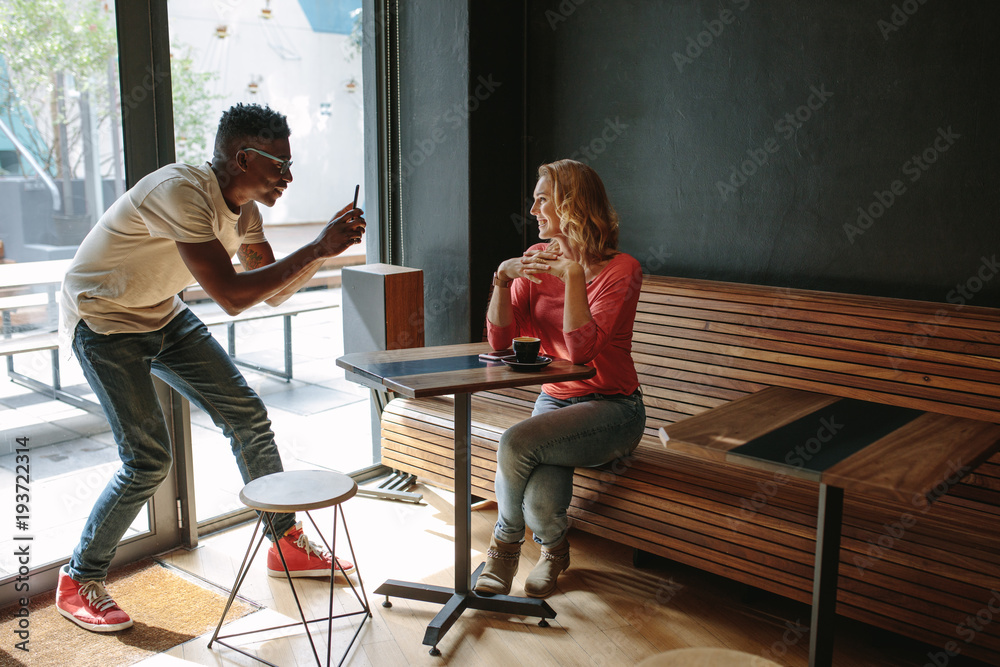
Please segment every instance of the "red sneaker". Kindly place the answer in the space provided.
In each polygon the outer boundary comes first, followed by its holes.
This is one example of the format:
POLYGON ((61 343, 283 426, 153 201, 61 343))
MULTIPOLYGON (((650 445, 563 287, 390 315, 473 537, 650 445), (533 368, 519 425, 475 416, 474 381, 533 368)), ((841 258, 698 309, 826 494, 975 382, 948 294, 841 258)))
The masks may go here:
MULTIPOLYGON (((267 575, 274 577, 284 577, 285 575, 278 549, 279 544, 291 577, 316 577, 329 576, 331 565, 331 554, 308 539, 302 530, 300 522, 269 548, 267 559, 267 575)), ((357 570, 352 563, 343 559, 337 558, 336 576, 345 576, 353 573, 357 570)))
POLYGON ((59 613, 83 628, 97 632, 109 632, 121 630, 131 627, 133 622, 127 613, 121 610, 104 588, 103 582, 97 581, 77 582, 69 576, 64 567, 59 573, 56 597, 56 607, 59 613))

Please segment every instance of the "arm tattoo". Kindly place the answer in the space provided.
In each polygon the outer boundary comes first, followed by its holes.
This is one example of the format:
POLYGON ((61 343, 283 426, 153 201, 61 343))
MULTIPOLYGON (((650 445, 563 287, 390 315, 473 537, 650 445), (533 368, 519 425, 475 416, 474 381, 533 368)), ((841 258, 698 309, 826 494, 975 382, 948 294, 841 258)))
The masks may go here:
POLYGON ((239 259, 246 269, 249 270, 256 269, 264 264, 264 259, 262 255, 254 250, 248 244, 244 244, 239 247, 237 254, 239 259))

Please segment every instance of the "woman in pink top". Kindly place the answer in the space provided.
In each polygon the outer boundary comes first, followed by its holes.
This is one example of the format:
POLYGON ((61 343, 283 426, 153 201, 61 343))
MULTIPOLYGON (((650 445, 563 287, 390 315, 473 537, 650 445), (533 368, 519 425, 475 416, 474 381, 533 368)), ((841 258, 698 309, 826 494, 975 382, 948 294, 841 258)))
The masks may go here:
POLYGON ((484 594, 508 594, 517 568, 526 524, 532 529, 533 539, 541 545, 541 559, 525 581, 525 594, 544 598, 554 590, 558 575, 569 566, 568 522, 566 514, 571 498, 574 466, 598 466, 631 453, 643 435, 645 412, 631 353, 632 332, 642 277, 637 260, 618 251, 618 219, 609 202, 601 178, 589 167, 571 159, 540 166, 531 213, 537 218, 540 238, 550 242, 533 246, 521 256, 503 261, 498 268, 487 316, 488 339, 494 349, 508 348, 515 336, 535 336, 542 340, 542 353, 595 367, 596 375, 588 380, 545 384, 529 418, 508 429, 500 439, 495 487, 498 501, 498 517, 484 569, 474 589, 484 594))

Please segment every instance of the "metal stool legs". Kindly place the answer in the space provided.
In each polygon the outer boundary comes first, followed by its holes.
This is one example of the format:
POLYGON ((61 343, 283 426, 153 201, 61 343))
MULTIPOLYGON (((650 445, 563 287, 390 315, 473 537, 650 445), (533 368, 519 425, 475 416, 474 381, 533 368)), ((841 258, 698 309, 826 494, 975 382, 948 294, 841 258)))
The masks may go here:
POLYGON ((371 617, 371 612, 354 549, 341 505, 334 506, 333 529, 331 544, 327 543, 309 512, 305 512, 332 557, 328 616, 307 621, 297 592, 285 562, 284 554, 278 549, 287 581, 291 589, 301 621, 272 627, 224 635, 219 634, 234 600, 265 537, 265 533, 260 530, 262 522, 266 521, 270 534, 274 534, 271 512, 260 512, 244 558, 217 628, 208 644, 210 649, 215 642, 272 667, 278 666, 223 640, 301 625, 305 630, 318 667, 323 665, 315 640, 309 628, 309 624, 327 621, 327 635, 326 666, 331 665, 333 632, 333 620, 364 614, 337 665, 342 665, 358 637, 366 619, 371 617), (338 569, 347 581, 353 595, 361 606, 361 610, 333 615, 333 607, 335 576, 338 569), (338 521, 342 523, 359 583, 357 587, 343 571, 335 555, 338 521))

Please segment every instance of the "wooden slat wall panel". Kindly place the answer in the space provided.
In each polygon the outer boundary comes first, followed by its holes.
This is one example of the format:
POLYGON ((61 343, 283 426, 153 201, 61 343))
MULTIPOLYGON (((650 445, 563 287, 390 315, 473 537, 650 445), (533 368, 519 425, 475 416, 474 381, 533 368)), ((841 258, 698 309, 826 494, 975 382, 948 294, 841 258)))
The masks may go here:
POLYGON ((647 277, 642 288, 641 302, 659 301, 664 298, 683 299, 696 307, 708 307, 712 304, 724 304, 723 309, 738 308, 769 318, 777 318, 794 309, 812 313, 866 316, 881 320, 898 319, 907 327, 939 321, 943 312, 948 322, 960 327, 1000 332, 995 309, 865 296, 781 288, 668 277, 647 277))
MULTIPOLYGON (((713 466, 664 450, 655 434, 658 428, 769 386, 785 386, 1000 422, 1000 311, 987 309, 704 281, 646 277, 639 306, 633 352, 647 407, 647 435, 633 457, 599 469, 577 469, 571 515, 577 528, 804 602, 810 601, 817 491, 815 485, 785 478, 779 486, 768 473, 730 465, 713 466)), ((956 626, 985 607, 1000 584, 1000 454, 996 454, 931 507, 846 498, 838 613, 940 646, 956 639, 956 626), (914 519, 900 533, 901 517, 914 519)), ((390 465, 450 488, 452 484, 452 402, 449 396, 415 401, 396 399, 383 414, 383 459, 390 465)), ((473 400, 473 488, 476 495, 494 499, 495 445, 505 428, 528 416, 538 388, 518 388, 476 395, 473 400)), ((962 648, 963 654, 1000 664, 1000 624, 989 624, 962 648)))
POLYGON ((799 355, 828 361, 832 367, 837 362, 848 364, 847 371, 859 364, 858 371, 870 367, 864 374, 874 377, 883 377, 893 381, 915 383, 915 376, 930 372, 938 376, 984 382, 990 381, 1000 370, 1000 361, 953 352, 920 353, 900 347, 894 349, 883 345, 827 336, 805 336, 798 332, 779 332, 739 326, 712 326, 695 332, 670 326, 657 322, 639 322, 635 329, 634 342, 656 344, 669 346, 673 342, 686 341, 686 346, 692 349, 707 349, 710 344, 729 346, 741 345, 779 354, 799 355), (694 332, 698 338, 689 337, 694 332))

